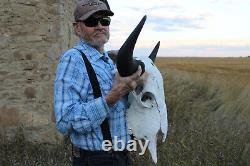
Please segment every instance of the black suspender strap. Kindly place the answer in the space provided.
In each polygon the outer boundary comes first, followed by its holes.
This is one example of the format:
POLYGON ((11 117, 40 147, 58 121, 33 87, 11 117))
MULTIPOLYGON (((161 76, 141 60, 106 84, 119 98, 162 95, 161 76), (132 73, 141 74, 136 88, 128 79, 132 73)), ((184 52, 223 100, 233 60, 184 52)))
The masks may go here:
MULTIPOLYGON (((95 99, 102 96, 102 95, 99 83, 97 79, 96 73, 95 72, 91 64, 84 53, 80 50, 75 48, 77 50, 81 53, 83 60, 84 60, 87 71, 90 81, 91 85, 93 90, 94 96, 95 99)), ((108 120, 109 119, 105 118, 101 125, 102 135, 103 133, 103 138, 104 140, 108 140, 112 142, 112 140, 109 125, 108 120)))

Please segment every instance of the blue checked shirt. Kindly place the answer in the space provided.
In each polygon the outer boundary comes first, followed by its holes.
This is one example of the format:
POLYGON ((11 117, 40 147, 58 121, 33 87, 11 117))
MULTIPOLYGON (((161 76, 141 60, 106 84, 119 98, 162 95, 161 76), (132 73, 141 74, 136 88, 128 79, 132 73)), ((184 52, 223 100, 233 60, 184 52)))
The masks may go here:
MULTIPOLYGON (((130 138, 129 137, 125 114, 126 112, 126 101, 123 99, 119 100, 114 106, 108 106, 106 102, 105 97, 109 92, 111 90, 112 84, 116 69, 112 61, 108 56, 106 52, 102 55, 95 49, 86 44, 82 39, 78 44, 74 47, 81 50, 87 57, 95 71, 102 93, 102 97, 94 99, 93 91, 90 82, 84 62, 79 51, 75 49, 71 49, 65 52, 61 57, 57 67, 56 76, 54 84, 54 108, 56 116, 56 128, 63 134, 70 134, 71 142, 76 146, 83 149, 92 151, 97 150, 102 150, 103 137, 100 125, 107 116, 108 119, 113 143, 116 135, 118 140, 122 140, 126 145, 130 138)), ((119 142, 119 148, 122 146, 119 142)))

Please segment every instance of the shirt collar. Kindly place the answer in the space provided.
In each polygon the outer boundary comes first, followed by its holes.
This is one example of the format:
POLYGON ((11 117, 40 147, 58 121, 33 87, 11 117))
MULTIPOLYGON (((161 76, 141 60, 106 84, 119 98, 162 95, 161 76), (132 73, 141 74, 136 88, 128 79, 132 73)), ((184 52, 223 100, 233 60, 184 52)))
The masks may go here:
POLYGON ((76 47, 80 48, 85 53, 87 57, 92 58, 90 59, 96 62, 97 61, 104 56, 107 57, 108 55, 106 51, 104 51, 104 54, 102 54, 94 48, 87 43, 82 39, 81 38, 76 47))

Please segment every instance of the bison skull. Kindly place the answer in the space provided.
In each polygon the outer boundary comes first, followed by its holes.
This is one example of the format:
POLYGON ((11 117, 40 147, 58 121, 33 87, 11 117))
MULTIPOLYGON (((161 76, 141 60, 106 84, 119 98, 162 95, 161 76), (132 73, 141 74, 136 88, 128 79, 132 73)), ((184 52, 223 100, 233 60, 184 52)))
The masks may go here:
POLYGON ((133 135, 138 139, 149 140, 148 148, 151 154, 152 158, 155 163, 157 162, 156 143, 157 145, 157 135, 160 130, 163 134, 163 138, 162 140, 164 143, 167 133, 168 124, 167 119, 167 110, 165 100, 163 80, 162 76, 160 72, 154 64, 154 61, 159 48, 160 42, 156 45, 149 57, 139 57, 137 58, 133 57, 133 52, 135 45, 137 39, 146 19, 146 15, 143 18, 122 46, 119 51, 117 57, 117 67, 118 71, 121 76, 128 76, 134 73, 137 69, 140 64, 143 70, 147 72, 148 76, 143 85, 138 87, 133 91, 129 93, 128 100, 130 105, 127 111, 127 119, 129 128, 131 128, 133 135))

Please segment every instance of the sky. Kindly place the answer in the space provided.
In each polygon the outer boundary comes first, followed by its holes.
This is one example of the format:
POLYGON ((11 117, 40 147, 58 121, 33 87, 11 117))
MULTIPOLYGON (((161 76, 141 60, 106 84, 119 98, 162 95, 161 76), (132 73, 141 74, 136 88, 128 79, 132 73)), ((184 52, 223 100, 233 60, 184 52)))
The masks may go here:
POLYGON ((106 50, 119 49, 123 43, 139 22, 144 15, 147 15, 147 19, 139 37, 135 48, 134 53, 137 56, 148 56, 157 42, 160 41, 161 45, 157 56, 176 57, 241 57, 250 56, 250 0, 155 0, 151 1, 137 0, 108 0, 111 9, 115 14, 112 18, 110 29, 111 36, 109 42, 106 46, 106 50))

